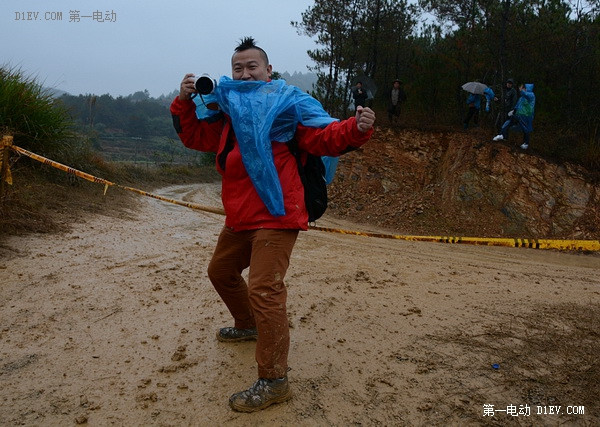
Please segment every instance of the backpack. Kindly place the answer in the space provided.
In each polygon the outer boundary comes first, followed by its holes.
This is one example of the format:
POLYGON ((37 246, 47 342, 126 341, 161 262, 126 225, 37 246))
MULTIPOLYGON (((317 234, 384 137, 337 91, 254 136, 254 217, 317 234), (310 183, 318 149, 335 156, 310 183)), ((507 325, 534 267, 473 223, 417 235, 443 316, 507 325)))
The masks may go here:
POLYGON ((292 154, 296 159, 299 175, 304 188, 304 198, 306 207, 308 214, 308 223, 314 222, 321 217, 326 210, 328 201, 325 177, 326 172, 324 164, 320 156, 313 155, 306 152, 306 161, 303 165, 301 158, 301 152, 299 149, 297 139, 293 139, 287 142, 287 146, 292 154))

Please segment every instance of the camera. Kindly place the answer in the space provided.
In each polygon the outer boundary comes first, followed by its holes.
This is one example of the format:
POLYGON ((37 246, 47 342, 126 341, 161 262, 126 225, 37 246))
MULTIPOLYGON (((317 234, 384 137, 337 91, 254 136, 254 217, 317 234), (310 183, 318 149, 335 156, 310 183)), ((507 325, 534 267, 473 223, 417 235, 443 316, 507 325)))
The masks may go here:
POLYGON ((195 88, 199 94, 203 95, 207 95, 213 93, 217 85, 217 81, 209 75, 205 73, 198 77, 196 79, 194 83, 195 88))

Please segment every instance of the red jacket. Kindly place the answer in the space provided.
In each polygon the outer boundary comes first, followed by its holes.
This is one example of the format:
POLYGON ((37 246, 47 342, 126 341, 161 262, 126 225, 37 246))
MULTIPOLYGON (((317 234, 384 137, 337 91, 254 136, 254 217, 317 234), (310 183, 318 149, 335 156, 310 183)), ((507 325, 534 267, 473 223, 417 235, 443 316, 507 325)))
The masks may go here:
MULTIPOLYGON (((251 180, 245 169, 229 116, 224 114, 221 119, 214 121, 198 120, 195 113, 195 104, 192 100, 182 101, 177 97, 172 103, 170 108, 178 135, 186 147, 200 151, 217 153, 215 166, 222 177, 222 200, 226 215, 225 225, 237 231, 265 228, 278 229, 307 229, 308 217, 304 201, 304 190, 298 172, 296 160, 284 143, 272 142, 274 162, 281 184, 286 215, 277 217, 271 215, 257 193, 251 180)), ((338 156, 349 149, 359 147, 368 141, 373 130, 364 133, 358 130, 354 117, 340 122, 334 122, 322 129, 298 125, 295 136, 301 150, 317 155, 338 156)))

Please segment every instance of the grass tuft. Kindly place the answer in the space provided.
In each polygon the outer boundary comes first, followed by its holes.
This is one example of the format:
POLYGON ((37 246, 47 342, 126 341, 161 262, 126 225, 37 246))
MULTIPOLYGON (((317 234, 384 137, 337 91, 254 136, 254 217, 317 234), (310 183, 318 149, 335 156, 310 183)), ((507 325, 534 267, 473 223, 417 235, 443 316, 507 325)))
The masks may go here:
POLYGON ((26 75, 18 69, 2 66, 0 70, 0 129, 5 134, 12 134, 16 145, 41 154, 50 155, 70 148, 73 136, 72 130, 72 122, 65 108, 57 104, 49 91, 44 89, 34 78, 26 75))

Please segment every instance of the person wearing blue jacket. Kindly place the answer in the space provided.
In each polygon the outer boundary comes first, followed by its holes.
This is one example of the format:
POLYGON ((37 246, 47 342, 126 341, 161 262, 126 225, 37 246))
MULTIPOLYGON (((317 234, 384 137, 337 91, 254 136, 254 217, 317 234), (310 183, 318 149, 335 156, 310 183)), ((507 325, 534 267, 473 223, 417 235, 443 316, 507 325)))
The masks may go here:
POLYGON ((487 87, 484 91, 484 96, 486 101, 485 110, 487 112, 489 112, 491 103, 496 97, 494 91, 489 87, 487 87))
POLYGON ((533 91, 534 85, 530 83, 519 86, 519 98, 515 106, 514 110, 508 113, 509 117, 502 127, 500 133, 493 138, 494 141, 507 140, 508 138, 508 131, 513 126, 518 126, 523 133, 523 143, 520 147, 525 151, 529 146, 530 138, 530 134, 533 130, 532 126, 534 114, 536 97, 533 91))
POLYGON ((477 127, 479 118, 479 111, 481 107, 481 97, 479 94, 475 94, 471 93, 468 98, 466 102, 469 108, 466 116, 463 122, 464 126, 464 130, 468 128, 470 120, 473 119, 474 123, 477 127))

